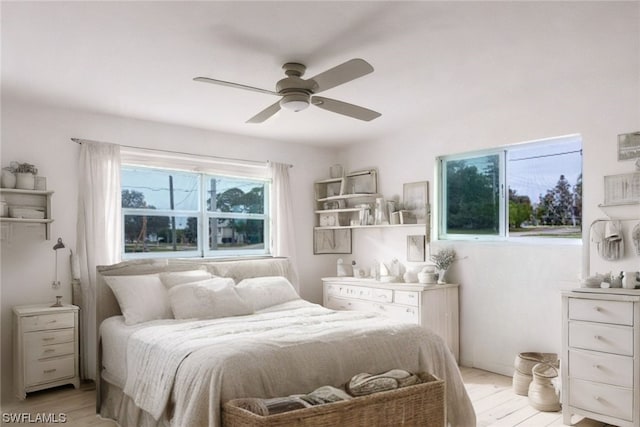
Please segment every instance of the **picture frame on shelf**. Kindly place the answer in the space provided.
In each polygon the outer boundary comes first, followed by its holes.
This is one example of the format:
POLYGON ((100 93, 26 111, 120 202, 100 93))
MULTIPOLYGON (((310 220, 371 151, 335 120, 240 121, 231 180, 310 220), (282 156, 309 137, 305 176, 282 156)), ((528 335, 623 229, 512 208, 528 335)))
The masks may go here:
POLYGON ((640 172, 606 176, 604 178, 604 206, 621 205, 640 203, 640 172))
POLYGON ((352 254, 352 249, 351 228, 346 228, 344 229, 338 229, 314 230, 314 255, 321 254, 352 254))
POLYGON ((618 160, 621 161, 627 160, 640 159, 640 131, 636 132, 622 134, 618 135, 618 160))
POLYGON ((421 182, 405 183, 403 186, 403 203, 404 209, 410 211, 416 219, 416 224, 428 224, 429 186, 429 181, 419 181, 421 182))
POLYGON ((425 235, 407 235, 407 262, 423 262, 426 260, 425 255, 425 235))

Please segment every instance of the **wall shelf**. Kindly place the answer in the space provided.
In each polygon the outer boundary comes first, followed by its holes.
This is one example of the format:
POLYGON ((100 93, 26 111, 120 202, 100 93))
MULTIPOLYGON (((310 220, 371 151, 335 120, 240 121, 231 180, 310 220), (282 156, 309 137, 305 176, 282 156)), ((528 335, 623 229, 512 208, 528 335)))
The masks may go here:
POLYGON ((45 239, 50 240, 50 224, 54 221, 51 217, 51 200, 53 191, 26 190, 20 189, 0 188, 0 197, 6 202, 9 207, 35 207, 44 210, 44 219, 35 219, 4 217, 0 217, 0 223, 13 224, 43 224, 45 228, 45 239))

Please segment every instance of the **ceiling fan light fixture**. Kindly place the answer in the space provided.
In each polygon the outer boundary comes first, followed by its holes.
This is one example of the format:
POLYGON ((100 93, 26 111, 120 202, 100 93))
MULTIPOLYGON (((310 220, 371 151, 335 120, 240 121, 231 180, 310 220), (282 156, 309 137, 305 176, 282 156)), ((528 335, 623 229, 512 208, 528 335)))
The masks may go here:
POLYGON ((296 112, 306 109, 309 105, 309 96, 306 94, 289 94, 282 97, 280 101, 280 105, 282 108, 296 112))

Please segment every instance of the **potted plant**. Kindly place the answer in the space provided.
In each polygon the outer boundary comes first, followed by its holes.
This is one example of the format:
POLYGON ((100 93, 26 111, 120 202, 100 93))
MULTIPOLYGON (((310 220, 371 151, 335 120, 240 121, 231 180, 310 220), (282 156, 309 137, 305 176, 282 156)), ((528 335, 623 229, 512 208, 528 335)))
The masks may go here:
POLYGON ((33 165, 28 163, 22 163, 12 162, 11 165, 14 171, 16 178, 16 188, 29 190, 33 190, 35 187, 35 177, 38 172, 37 168, 33 165))
POLYGON ((439 250, 434 254, 430 256, 430 260, 434 263, 438 273, 438 284, 445 284, 445 275, 447 271, 456 259, 456 254, 454 249, 444 248, 439 250))

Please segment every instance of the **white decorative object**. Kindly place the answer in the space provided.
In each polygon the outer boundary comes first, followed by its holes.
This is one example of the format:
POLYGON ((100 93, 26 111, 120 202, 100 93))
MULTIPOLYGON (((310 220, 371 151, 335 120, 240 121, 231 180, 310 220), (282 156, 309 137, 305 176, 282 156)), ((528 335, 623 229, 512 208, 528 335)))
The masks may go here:
POLYGON ((38 191, 46 191, 46 177, 40 176, 36 176, 35 178, 35 182, 34 189, 38 191))
POLYGON ((16 173, 16 188, 21 189, 30 190, 34 190, 35 186, 35 176, 30 173, 16 173))
POLYGON ((8 169, 3 169, 2 171, 1 180, 1 184, 2 188, 15 188, 16 186, 16 178, 15 173, 8 169))
POLYGON ((339 277, 343 277, 347 276, 347 272, 345 266, 344 267, 344 262, 342 258, 339 258, 337 261, 337 276, 339 277))
POLYGON ((456 259, 456 254, 454 250, 449 248, 445 248, 438 251, 433 255, 429 258, 433 261, 438 273, 438 284, 442 284, 446 283, 445 278, 446 272, 456 259))
POLYGON ((558 395, 552 382, 558 375, 558 371, 555 367, 545 363, 539 363, 532 368, 533 379, 528 389, 529 404, 539 411, 554 412, 559 411, 561 408, 558 395))

